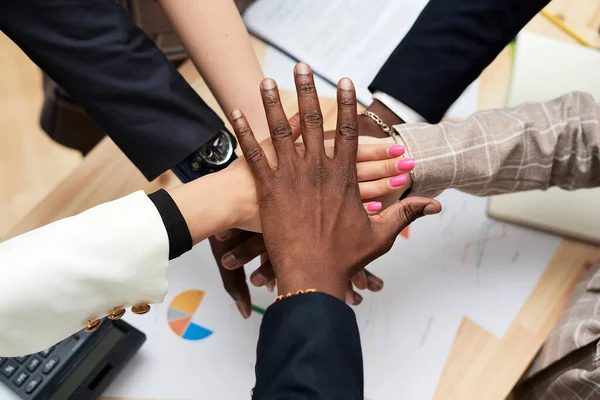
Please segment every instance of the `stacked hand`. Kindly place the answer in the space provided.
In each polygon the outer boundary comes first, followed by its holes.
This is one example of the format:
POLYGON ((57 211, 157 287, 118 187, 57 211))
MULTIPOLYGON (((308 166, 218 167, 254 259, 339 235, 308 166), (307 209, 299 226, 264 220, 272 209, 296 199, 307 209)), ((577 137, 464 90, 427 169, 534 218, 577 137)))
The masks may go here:
POLYGON ((400 231, 419 216, 440 212, 441 207, 436 200, 421 198, 408 198, 379 214, 369 215, 362 203, 359 189, 356 165, 358 144, 356 98, 351 80, 343 79, 338 86, 338 119, 334 150, 331 157, 327 155, 323 143, 324 136, 321 113, 311 71, 306 64, 299 64, 296 68, 295 80, 298 91, 299 112, 305 152, 301 154, 297 151, 292 131, 281 105, 275 82, 269 79, 263 81, 261 89, 277 160, 270 163, 264 150, 256 141, 245 118, 237 109, 232 114, 232 123, 249 166, 255 179, 264 240, 280 293, 295 292, 300 289, 313 288, 344 300, 349 280, 371 261, 388 251, 400 231))
MULTIPOLYGON (((231 167, 218 174, 231 176, 227 180, 235 183, 237 192, 247 200, 239 202, 237 214, 243 215, 245 219, 234 221, 232 225, 243 229, 231 229, 221 232, 210 238, 211 246, 226 290, 234 300, 242 316, 249 317, 251 310, 251 299, 243 265, 261 255, 261 267, 251 274, 250 281, 256 286, 265 286, 272 292, 275 286, 275 277, 271 264, 268 259, 262 234, 254 232, 261 230, 256 199, 256 191, 250 169, 244 159, 240 158, 233 163, 231 167)), ((365 202, 365 207, 369 213, 375 213, 383 209, 382 202, 387 206, 395 201, 410 185, 410 177, 408 173, 414 166, 414 161, 401 158, 405 150, 403 146, 394 144, 393 140, 371 139, 370 143, 379 144, 363 144, 358 147, 356 162, 357 175, 361 197, 365 202), (374 198, 379 201, 367 201, 374 198)), ((357 289, 379 291, 383 286, 383 280, 363 269, 353 277, 352 282, 357 289)), ((294 141, 301 135, 301 122, 297 114, 289 120, 289 126, 272 126, 270 130, 291 130, 291 136, 294 141)), ((273 165, 277 165, 277 159, 271 138, 260 143, 264 153, 273 165)), ((361 304, 362 296, 349 283, 345 300, 350 304, 361 304)), ((325 132, 325 153, 331 158, 334 154, 333 140, 336 131, 325 132)), ((301 156, 305 150, 303 143, 295 143, 296 150, 301 156)), ((270 101, 263 96, 264 101, 270 101)))

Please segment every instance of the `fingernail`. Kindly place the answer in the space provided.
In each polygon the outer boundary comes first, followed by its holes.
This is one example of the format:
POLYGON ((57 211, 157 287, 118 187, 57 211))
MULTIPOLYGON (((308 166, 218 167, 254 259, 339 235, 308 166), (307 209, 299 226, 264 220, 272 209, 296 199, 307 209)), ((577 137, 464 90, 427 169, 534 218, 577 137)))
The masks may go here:
POLYGON ((415 160, 411 158, 406 158, 408 159, 403 159, 399 161, 398 160, 397 166, 396 164, 398 170, 403 171, 408 171, 414 168, 415 166, 415 160))
POLYGON ((276 84, 274 80, 270 78, 267 78, 262 81, 261 85, 264 90, 269 90, 274 89, 276 84))
POLYGON ((429 204, 424 208, 423 213, 425 215, 430 215, 439 213, 441 210, 437 207, 438 206, 433 204, 429 204))
POLYGON ((398 176, 396 176, 390 179, 390 185, 393 187, 398 187, 404 185, 407 181, 407 180, 406 176, 402 175, 398 176))
POLYGON ((389 155, 394 157, 403 155, 405 153, 405 149, 404 146, 398 145, 394 146, 390 146, 392 147, 388 148, 388 153, 389 155))
POLYGON ((358 305, 363 302, 363 297, 359 294, 355 292, 353 294, 354 305, 358 305))
POLYGON ((267 278, 263 275, 260 273, 256 273, 251 276, 251 281, 255 287, 256 286, 259 287, 264 286, 267 282, 267 278))
POLYGON ((372 202, 367 205, 367 210, 370 211, 380 211, 382 208, 382 203, 380 202, 372 202))
POLYGON ((295 72, 300 75, 306 75, 310 73, 310 68, 307 63, 301 62, 295 66, 295 72))
POLYGON ((272 293, 274 290, 276 285, 276 281, 274 279, 266 283, 267 290, 272 293))
POLYGON ((242 116, 242 112, 238 109, 234 109, 231 113, 231 119, 234 120, 235 120, 241 117, 242 116))
POLYGON ((344 90, 352 90, 352 81, 348 78, 342 78, 339 83, 340 88, 344 90))
POLYGON ((232 254, 227 254, 229 255, 225 255, 222 259, 222 265, 227 268, 233 268, 237 266, 237 261, 236 257, 232 254))
POLYGON ((371 282, 372 290, 375 291, 380 291, 383 287, 383 282, 382 280, 377 278, 378 279, 373 279, 371 282))
POLYGON ((245 319, 249 318, 251 311, 248 305, 242 301, 236 301, 236 305, 240 313, 245 319))

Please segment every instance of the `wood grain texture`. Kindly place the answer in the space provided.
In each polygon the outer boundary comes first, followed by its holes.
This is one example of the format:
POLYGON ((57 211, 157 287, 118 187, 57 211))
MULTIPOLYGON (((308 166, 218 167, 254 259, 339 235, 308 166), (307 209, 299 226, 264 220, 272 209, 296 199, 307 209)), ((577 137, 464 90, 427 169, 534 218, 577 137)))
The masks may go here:
POLYGON ((0 240, 4 239, 6 232, 22 218, 61 181, 79 165, 81 158, 79 154, 52 141, 39 127, 39 115, 43 99, 42 76, 38 68, 10 39, 0 32, 0 103, 2 110, 0 114, 0 240))

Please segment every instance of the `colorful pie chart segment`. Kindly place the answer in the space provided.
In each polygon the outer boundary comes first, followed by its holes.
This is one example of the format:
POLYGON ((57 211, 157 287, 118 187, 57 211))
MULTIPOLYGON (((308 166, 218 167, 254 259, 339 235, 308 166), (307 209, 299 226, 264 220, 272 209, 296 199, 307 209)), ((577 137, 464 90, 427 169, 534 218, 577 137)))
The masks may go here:
POLYGON ((176 335, 184 339, 194 341, 204 339, 211 335, 213 332, 193 322, 192 319, 200 305, 206 292, 199 290, 189 290, 177 295, 170 303, 167 315, 168 322, 171 329, 176 335))
POLYGON ((400 235, 407 239, 409 238, 409 226, 406 227, 401 231, 400 235))

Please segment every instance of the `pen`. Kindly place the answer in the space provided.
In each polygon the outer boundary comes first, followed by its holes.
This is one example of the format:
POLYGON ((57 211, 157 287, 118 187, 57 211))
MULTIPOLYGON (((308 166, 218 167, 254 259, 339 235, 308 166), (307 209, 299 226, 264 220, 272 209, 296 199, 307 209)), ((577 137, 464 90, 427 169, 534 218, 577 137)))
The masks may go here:
POLYGON ((569 35, 578 42, 583 45, 590 47, 592 47, 590 43, 583 38, 567 25, 560 19, 554 15, 543 9, 539 12, 550 21, 569 35))

